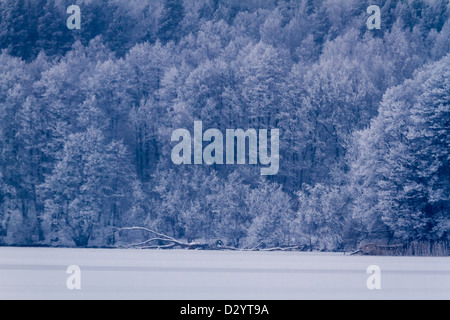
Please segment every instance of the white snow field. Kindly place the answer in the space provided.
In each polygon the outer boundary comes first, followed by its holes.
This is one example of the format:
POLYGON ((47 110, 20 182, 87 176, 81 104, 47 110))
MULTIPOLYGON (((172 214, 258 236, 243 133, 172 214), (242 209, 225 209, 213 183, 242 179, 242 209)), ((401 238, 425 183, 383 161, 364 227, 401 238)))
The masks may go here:
POLYGON ((0 299, 140 299, 197 300, 201 299, 216 300, 343 299, 450 299, 450 257, 401 257, 351 256, 340 254, 281 252, 188 251, 182 250, 114 250, 92 249, 28 248, 16 248, 2 247, 0 251, 0 299), (380 279, 381 289, 369 290, 367 286, 368 275, 367 268, 371 265, 378 265, 381 270, 380 279), (68 265, 78 265, 81 271, 80 289, 69 290, 66 283, 71 274, 66 273, 68 265))

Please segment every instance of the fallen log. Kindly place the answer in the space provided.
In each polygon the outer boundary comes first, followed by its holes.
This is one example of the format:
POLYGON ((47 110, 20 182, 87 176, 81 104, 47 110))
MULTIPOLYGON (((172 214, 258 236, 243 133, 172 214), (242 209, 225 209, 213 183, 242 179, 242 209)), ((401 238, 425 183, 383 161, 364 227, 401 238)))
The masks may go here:
POLYGON ((148 239, 142 242, 132 244, 126 247, 128 248, 137 247, 144 248, 165 249, 177 247, 185 249, 206 249, 210 245, 203 243, 189 243, 180 241, 166 235, 147 228, 141 227, 123 227, 125 228, 120 228, 116 230, 116 232, 125 231, 144 231, 152 234, 158 236, 153 238, 148 239), (160 244, 148 245, 153 242, 163 243, 165 244, 160 244))
POLYGON ((213 243, 198 243, 194 242, 190 243, 181 241, 174 238, 145 227, 126 227, 122 228, 118 228, 113 232, 130 231, 143 231, 152 235, 152 237, 144 241, 131 244, 124 248, 156 249, 171 249, 175 248, 195 250, 201 249, 202 250, 219 250, 242 251, 295 251, 293 250, 303 251, 306 246, 284 246, 269 248, 260 248, 260 244, 252 248, 245 248, 241 249, 224 245, 222 241, 218 240, 213 243))
POLYGON ((359 249, 357 250, 352 252, 348 255, 355 255, 359 253, 361 253, 361 249, 359 249))

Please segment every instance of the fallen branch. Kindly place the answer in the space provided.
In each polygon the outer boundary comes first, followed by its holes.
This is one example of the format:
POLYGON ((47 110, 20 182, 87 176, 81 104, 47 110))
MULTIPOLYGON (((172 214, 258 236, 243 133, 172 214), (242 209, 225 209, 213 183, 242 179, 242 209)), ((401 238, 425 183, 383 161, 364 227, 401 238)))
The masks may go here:
POLYGON ((167 245, 161 245, 145 246, 138 248, 140 249, 170 249, 175 247, 177 245, 173 244, 169 244, 167 245))
POLYGON ((351 252, 350 255, 354 255, 360 253, 361 251, 361 249, 358 249, 358 250, 351 252))
POLYGON ((151 242, 154 241, 169 241, 169 240, 161 238, 153 238, 146 240, 142 242, 131 244, 125 248, 137 247, 146 245, 151 242))
POLYGON ((142 242, 132 244, 126 247, 128 248, 135 247, 159 249, 164 249, 176 247, 191 249, 199 249, 197 248, 205 249, 209 246, 208 244, 198 243, 189 243, 180 241, 166 235, 147 228, 141 227, 125 227, 123 228, 119 228, 114 232, 127 231, 144 231, 152 234, 157 236, 157 237, 146 240, 142 242), (168 244, 156 245, 146 245, 152 242, 158 242, 162 243, 166 242, 168 244))
POLYGON ((116 229, 114 232, 127 231, 143 231, 152 234, 154 237, 141 242, 131 244, 125 247, 128 248, 153 249, 168 249, 175 248, 190 249, 219 250, 242 251, 290 251, 297 250, 302 251, 305 246, 288 246, 284 247, 262 248, 259 247, 264 243, 260 242, 256 247, 250 248, 246 247, 241 249, 224 245, 220 239, 214 243, 187 243, 145 227, 125 227, 116 229))
POLYGON ((150 229, 142 227, 123 227, 125 228, 120 228, 115 231, 118 232, 124 230, 129 230, 127 231, 134 230, 145 231, 156 235, 167 240, 169 240, 177 242, 177 240, 171 237, 164 234, 162 234, 150 229))
POLYGON ((258 249, 258 251, 285 251, 300 250, 300 251, 305 247, 301 246, 291 246, 287 247, 278 247, 270 248, 258 249))

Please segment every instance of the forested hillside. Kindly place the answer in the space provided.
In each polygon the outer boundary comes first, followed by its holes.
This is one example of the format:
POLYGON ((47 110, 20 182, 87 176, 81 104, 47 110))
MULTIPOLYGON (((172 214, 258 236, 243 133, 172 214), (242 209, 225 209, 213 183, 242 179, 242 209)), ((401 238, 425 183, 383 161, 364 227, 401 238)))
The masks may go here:
POLYGON ((247 0, 149 0, 117 1, 95 0, 73 1, 81 8, 81 29, 68 30, 66 9, 73 2, 64 0, 0 0, 0 239, 0 245, 111 246, 145 240, 146 235, 139 232, 114 233, 115 228, 141 226, 187 242, 221 240, 224 244, 238 248, 307 245, 310 249, 341 250, 356 248, 361 241, 401 242, 450 240, 450 5, 448 0, 247 0), (260 176, 261 165, 175 165, 171 159, 173 131, 180 128, 194 130, 194 121, 202 121, 204 129, 280 129, 280 169, 275 176, 260 176), (381 9, 381 29, 367 29, 368 6, 377 4, 381 9))

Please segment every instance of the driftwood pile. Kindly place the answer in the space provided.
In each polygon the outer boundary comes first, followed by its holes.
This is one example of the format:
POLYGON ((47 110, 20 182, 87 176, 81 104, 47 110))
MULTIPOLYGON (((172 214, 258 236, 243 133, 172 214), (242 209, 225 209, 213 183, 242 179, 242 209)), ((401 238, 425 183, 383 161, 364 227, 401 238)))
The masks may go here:
MULTIPOLYGON (((131 231, 139 231, 144 232, 150 236, 147 240, 125 246, 127 248, 152 249, 179 249, 202 250, 221 250, 244 251, 312 251, 311 246, 305 245, 281 246, 273 247, 269 247, 264 243, 255 244, 242 248, 238 248, 224 244, 221 240, 217 240, 206 243, 204 242, 186 242, 144 227, 127 227, 118 229, 114 232, 131 231)), ((372 255, 395 256, 409 255, 438 256, 450 256, 450 245, 447 243, 436 243, 433 245, 417 242, 419 243, 399 244, 391 244, 393 245, 371 243, 367 244, 360 244, 360 247, 355 251, 350 253, 350 255, 372 255)))
POLYGON ((181 249, 204 250, 211 250, 256 251, 305 251, 307 246, 284 246, 267 248, 261 243, 253 247, 248 247, 241 249, 225 245, 221 240, 217 240, 211 243, 192 243, 181 241, 169 236, 144 227, 127 227, 118 229, 114 232, 127 231, 143 231, 149 234, 151 236, 147 240, 126 246, 126 248, 155 249, 174 249, 176 248, 181 249))

